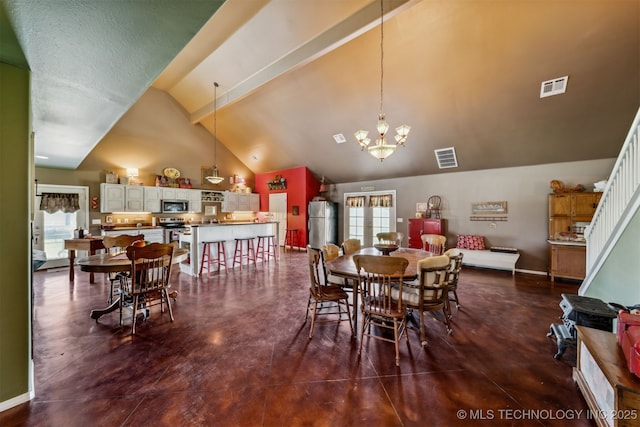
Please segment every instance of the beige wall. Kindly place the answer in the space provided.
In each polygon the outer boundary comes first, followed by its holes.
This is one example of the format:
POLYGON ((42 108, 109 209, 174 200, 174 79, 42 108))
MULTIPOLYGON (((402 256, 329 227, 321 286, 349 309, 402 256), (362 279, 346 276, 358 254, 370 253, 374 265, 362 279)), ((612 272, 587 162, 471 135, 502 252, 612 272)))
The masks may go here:
MULTIPOLYGON (((156 175, 162 175, 163 168, 170 167, 177 168, 183 177, 190 178, 195 189, 201 187, 201 167, 211 167, 214 161, 214 140, 212 134, 201 126, 191 124, 188 114, 168 93, 150 87, 145 93, 105 136, 78 167, 78 172, 98 172, 103 183, 106 171, 112 171, 121 176, 125 176, 125 168, 130 167, 138 168, 140 173, 138 180, 147 185, 154 185, 156 175)), ((217 163, 220 175, 226 177, 236 174, 247 178, 247 185, 253 187, 254 174, 224 146, 224 141, 219 141, 217 148, 217 163)), ((228 181, 218 187, 225 190, 228 185, 228 181)))
MULTIPOLYGON (((343 202, 344 192, 358 192, 364 187, 373 187, 377 190, 395 189, 397 193, 397 216, 404 221, 397 224, 397 230, 407 232, 407 218, 415 217, 415 203, 426 201, 430 195, 442 196, 443 206, 442 217, 448 219, 448 246, 455 245, 457 234, 475 234, 485 236, 487 245, 519 248, 521 256, 516 268, 543 272, 547 271, 547 196, 551 191, 549 184, 552 179, 559 179, 569 188, 581 183, 589 190, 593 190, 593 183, 607 177, 615 162, 615 158, 589 161, 574 162, 467 172, 451 173, 333 185, 329 197, 334 201, 343 202), (490 228, 490 222, 470 221, 470 204, 479 201, 508 201, 508 222, 495 222, 495 228, 490 228)), ((344 224, 340 223, 340 236, 344 236, 344 224)), ((343 208, 340 202, 340 217, 343 218, 343 208)))

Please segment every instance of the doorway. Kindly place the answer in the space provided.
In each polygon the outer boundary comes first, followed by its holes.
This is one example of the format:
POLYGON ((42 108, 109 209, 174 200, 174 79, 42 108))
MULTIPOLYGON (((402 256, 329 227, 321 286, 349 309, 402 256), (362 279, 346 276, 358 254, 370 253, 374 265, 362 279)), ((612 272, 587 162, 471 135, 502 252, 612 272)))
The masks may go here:
POLYGON ((284 246, 286 229, 287 227, 287 193, 276 193, 274 194, 269 194, 269 211, 274 215, 273 220, 279 223, 278 230, 279 230, 278 237, 279 246, 284 246))
POLYGON ((46 255, 46 261, 39 269, 55 268, 68 266, 68 254, 64 247, 64 240, 74 238, 74 230, 81 227, 87 231, 89 227, 88 196, 89 190, 87 186, 72 186, 43 184, 37 186, 37 191, 34 198, 34 208, 35 212, 33 228, 33 249, 43 251, 46 255), (60 211, 49 213, 40 209, 42 193, 73 194, 78 194, 79 210, 71 213, 67 213, 60 211))
POLYGON ((344 203, 345 221, 344 226, 345 234, 344 239, 359 239, 364 247, 369 247, 374 245, 377 241, 376 235, 381 232, 396 231, 396 209, 395 205, 396 197, 396 193, 394 189, 388 191, 359 193, 344 193, 344 203))

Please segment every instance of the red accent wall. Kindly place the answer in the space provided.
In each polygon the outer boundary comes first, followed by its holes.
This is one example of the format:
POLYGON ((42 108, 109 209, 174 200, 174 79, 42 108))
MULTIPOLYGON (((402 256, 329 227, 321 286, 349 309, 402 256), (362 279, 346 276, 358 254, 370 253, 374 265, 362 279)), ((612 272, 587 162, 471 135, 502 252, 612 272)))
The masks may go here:
POLYGON ((289 169, 276 171, 255 175, 255 191, 260 194, 260 206, 262 211, 269 211, 269 194, 274 193, 287 193, 287 228, 295 228, 299 230, 300 247, 306 247, 308 235, 307 206, 309 201, 319 194, 320 183, 311 172, 305 166, 289 169), (267 182, 273 180, 277 174, 286 179, 287 184, 287 188, 283 190, 269 190, 267 182), (294 206, 298 206, 298 215, 293 215, 292 211, 294 206))

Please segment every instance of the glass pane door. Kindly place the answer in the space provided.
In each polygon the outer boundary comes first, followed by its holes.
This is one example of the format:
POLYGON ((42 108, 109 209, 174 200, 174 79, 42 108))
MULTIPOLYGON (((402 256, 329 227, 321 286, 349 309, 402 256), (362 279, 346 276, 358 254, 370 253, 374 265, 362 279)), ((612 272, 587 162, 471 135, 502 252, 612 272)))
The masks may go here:
POLYGON ((359 239, 364 247, 370 247, 377 243, 376 234, 380 232, 395 231, 396 214, 395 201, 395 191, 386 191, 382 192, 360 193, 345 193, 345 235, 344 239, 356 238, 359 239), (391 195, 393 202, 390 206, 369 207, 370 196, 379 194, 391 195), (360 196, 365 196, 364 206, 358 207, 352 207, 346 206, 346 201, 348 197, 357 197, 360 196))

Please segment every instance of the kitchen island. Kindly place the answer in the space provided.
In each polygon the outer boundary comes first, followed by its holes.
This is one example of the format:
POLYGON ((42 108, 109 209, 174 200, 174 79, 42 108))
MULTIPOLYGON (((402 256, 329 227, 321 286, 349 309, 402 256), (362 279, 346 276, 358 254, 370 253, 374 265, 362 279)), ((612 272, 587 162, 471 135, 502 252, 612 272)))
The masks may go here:
POLYGON ((180 239, 180 247, 189 249, 189 257, 179 264, 181 271, 195 277, 199 276, 200 265, 203 247, 203 242, 221 240, 225 240, 225 253, 229 268, 232 268, 235 245, 235 238, 255 237, 254 248, 257 244, 257 236, 262 235, 273 235, 276 243, 276 247, 279 247, 278 237, 279 235, 278 222, 231 222, 229 223, 197 224, 191 224, 191 232, 181 234, 180 239))

